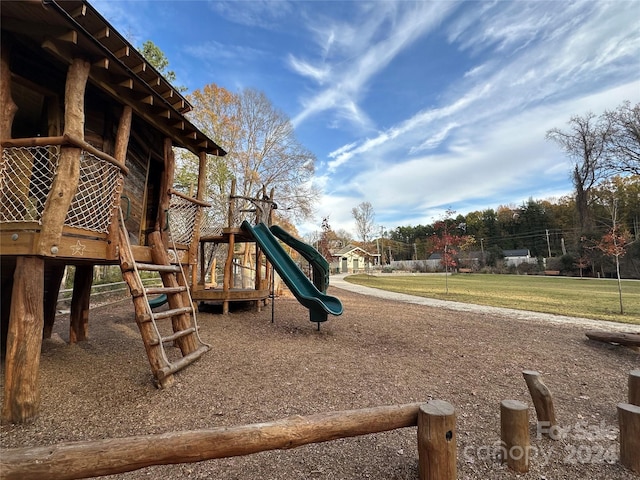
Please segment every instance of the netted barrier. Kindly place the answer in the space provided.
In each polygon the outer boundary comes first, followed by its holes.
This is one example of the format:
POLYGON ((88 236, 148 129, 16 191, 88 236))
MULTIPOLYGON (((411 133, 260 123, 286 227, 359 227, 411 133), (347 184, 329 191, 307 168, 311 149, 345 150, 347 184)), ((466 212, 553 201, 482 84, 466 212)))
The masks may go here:
MULTIPOLYGON (((20 223, 31 222, 40 225, 46 201, 55 178, 61 149, 60 145, 47 145, 43 146, 12 146, 3 148, 0 170, 0 221, 5 223, 14 222, 20 223)), ((99 233, 107 233, 123 186, 123 174, 118 166, 99 157, 88 151, 83 151, 80 158, 80 172, 78 186, 66 216, 64 225, 99 233)))

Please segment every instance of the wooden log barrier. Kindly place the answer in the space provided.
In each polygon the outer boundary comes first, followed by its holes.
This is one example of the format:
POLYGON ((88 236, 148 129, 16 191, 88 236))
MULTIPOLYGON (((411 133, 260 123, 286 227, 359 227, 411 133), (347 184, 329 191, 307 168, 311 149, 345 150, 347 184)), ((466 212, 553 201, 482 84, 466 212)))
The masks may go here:
POLYGON ((620 436, 620 463, 627 468, 635 472, 640 474, 640 406, 621 403, 617 405, 620 436))
POLYGON ((515 400, 503 400, 500 407, 501 417, 501 438, 504 450, 504 456, 503 461, 506 461, 508 467, 517 472, 522 473, 529 471, 529 460, 530 446, 528 418, 528 405, 522 402, 515 400))
POLYGON ((407 404, 293 417, 277 421, 233 427, 222 427, 211 429, 88 441, 62 443, 50 446, 20 448, 3 451, 0 457, 0 477, 4 480, 28 480, 33 479, 64 480, 107 475, 131 471, 154 465, 198 462, 211 459, 245 455, 270 450, 295 448, 303 445, 380 432, 417 425, 420 403, 407 404))
POLYGON ((546 435, 553 440, 559 440, 561 436, 558 424, 555 415, 553 400, 551 393, 547 387, 540 378, 540 373, 532 370, 524 370, 522 373, 533 401, 537 417, 538 425, 538 432, 546 435))
POLYGON ((630 371, 628 378, 628 403, 632 405, 640 406, 640 369, 630 371))
POLYGON ((457 458, 455 424, 455 413, 454 408, 450 403, 440 400, 432 400, 419 408, 417 428, 419 467, 419 480, 455 480, 457 473, 457 458))

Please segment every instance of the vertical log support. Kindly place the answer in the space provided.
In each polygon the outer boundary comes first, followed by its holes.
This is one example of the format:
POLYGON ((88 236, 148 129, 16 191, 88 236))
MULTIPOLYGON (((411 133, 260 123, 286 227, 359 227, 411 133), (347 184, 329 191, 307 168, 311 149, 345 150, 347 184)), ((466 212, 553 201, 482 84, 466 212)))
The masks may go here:
POLYGON ((530 393, 536 412, 538 424, 538 431, 545 434, 554 440, 560 440, 560 435, 559 426, 556 419, 552 394, 540 378, 540 373, 532 370, 524 370, 522 373, 530 393))
MULTIPOLYGON (((42 214, 42 226, 36 254, 46 256, 56 256, 65 220, 69 207, 76 192, 79 180, 81 148, 62 146, 56 174, 42 214)), ((86 85, 90 69, 90 63, 80 59, 74 59, 68 70, 65 89, 65 133, 80 139, 84 139, 84 97, 86 85)))
POLYGON ((164 170, 162 175, 158 209, 158 217, 156 221, 156 225, 155 230, 161 232, 163 244, 168 245, 168 215, 170 200, 170 191, 173 185, 175 166, 175 158, 172 147, 172 138, 166 137, 164 141, 163 153, 164 157, 164 170))
MULTIPOLYGON (((198 271, 197 267, 198 261, 198 251, 200 240, 201 225, 203 216, 203 207, 198 205, 194 225, 194 229, 192 241, 189 247, 189 259, 188 261, 191 267, 191 285, 195 285, 198 283, 197 278, 198 271)), ((199 201, 204 201, 206 190, 206 186, 207 170, 206 166, 207 162, 207 155, 205 151, 201 151, 199 154, 199 170, 196 197, 199 201)))
POLYGON ((508 467, 517 472, 522 473, 529 471, 529 462, 530 446, 528 418, 528 407, 525 403, 514 400, 503 400, 500 405, 501 421, 501 438, 503 446, 504 461, 506 461, 508 467))
POLYGON ((620 435, 620 463, 627 468, 640 475, 640 406, 622 403, 617 405, 618 416, 620 435))
POLYGON ((44 312, 44 319, 43 338, 51 338, 53 326, 54 326, 57 307, 57 302, 60 290, 61 283, 64 275, 65 265, 61 264, 50 265, 45 267, 45 281, 44 312))
POLYGON ((419 480, 455 480, 457 473, 457 460, 455 422, 455 409, 450 403, 440 400, 432 400, 421 406, 418 413, 417 430, 419 465, 419 480))
MULTIPOLYGON (((223 276, 223 290, 225 299, 223 302, 223 314, 229 314, 229 308, 228 293, 232 285, 233 265, 233 259, 235 247, 235 237, 233 233, 229 233, 227 258, 225 262, 223 276)), ((235 214, 234 205, 235 199, 234 199, 236 187, 236 180, 232 178, 229 201, 228 216, 228 226, 230 229, 233 225, 235 214)))
POLYGON ((628 403, 632 405, 640 406, 640 369, 630 371, 628 378, 628 403))
MULTIPOLYGON (((12 97, 11 88, 10 49, 9 42, 3 38, 1 43, 0 64, 0 103, 3 107, 0 110, 0 139, 6 140, 12 137, 11 133, 13 120, 18 109, 12 97)), ((2 148, 0 145, 0 153, 2 148)))
POLYGON ((223 285, 224 298, 223 305, 223 314, 229 314, 229 308, 228 293, 230 289, 232 284, 233 268, 233 259, 235 247, 235 237, 234 233, 229 233, 227 258, 226 259, 224 268, 223 285))
POLYGON ((17 257, 13 286, 9 327, 6 341, 7 349, 5 367, 4 397, 1 416, 3 422, 25 423, 34 420, 38 414, 40 399, 40 393, 38 385, 38 378, 43 327, 44 259, 31 256, 17 257))
POLYGON ((88 265, 77 265, 75 270, 73 292, 70 313, 70 328, 69 343, 73 344, 80 341, 86 341, 88 337, 88 325, 89 309, 91 288, 93 280, 93 264, 88 265))
MULTIPOLYGON (((125 105, 123 109, 119 122, 116 137, 113 157, 124 165, 126 161, 132 121, 132 107, 125 105)), ((121 197, 119 194, 116 200, 116 208, 113 209, 108 235, 111 240, 111 244, 115 249, 119 244, 119 235, 118 231, 119 227, 119 209, 121 202, 121 197)))

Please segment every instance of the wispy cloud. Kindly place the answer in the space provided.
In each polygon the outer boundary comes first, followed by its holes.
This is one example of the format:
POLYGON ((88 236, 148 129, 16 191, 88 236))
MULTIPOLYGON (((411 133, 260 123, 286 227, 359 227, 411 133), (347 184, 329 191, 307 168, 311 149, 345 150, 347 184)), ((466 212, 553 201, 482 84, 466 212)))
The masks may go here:
MULTIPOLYGON (((450 40, 464 39, 458 48, 464 49, 483 44, 489 48, 503 50, 510 45, 512 50, 497 64, 483 63, 465 74, 444 96, 450 100, 439 107, 423 110, 372 138, 349 144, 330 156, 329 169, 334 171, 356 156, 369 155, 386 143, 393 143, 392 150, 410 155, 416 154, 427 148, 436 148, 445 137, 455 134, 458 129, 481 124, 490 129, 492 124, 523 109, 551 99, 558 101, 591 92, 598 77, 605 76, 613 69, 625 71, 616 73, 632 81, 640 66, 640 60, 634 55, 639 49, 640 33, 615 28, 621 15, 613 5, 599 8, 595 2, 584 3, 582 11, 571 9, 564 11, 561 5, 545 3, 546 7, 558 5, 558 12, 541 13, 541 18, 528 19, 528 8, 516 7, 516 2, 498 2, 501 12, 485 8, 460 16, 451 26, 450 40), (573 30, 565 29, 564 36, 559 37, 555 30, 568 22, 575 22, 577 16, 581 25, 573 30), (528 44, 528 50, 516 53, 524 42, 528 44), (600 25, 606 16, 606 28, 600 25)), ((540 2, 527 2, 522 6, 541 7, 540 2)))
POLYGON ((285 0, 262 0, 240 1, 222 1, 215 0, 206 2, 210 8, 217 14, 232 22, 249 27, 257 27, 269 30, 281 28, 280 21, 288 16, 295 7, 292 2, 285 0))
POLYGON ((318 113, 330 110, 336 115, 362 127, 369 127, 371 122, 360 106, 361 97, 366 94, 367 85, 375 75, 384 69, 396 56, 417 39, 431 31, 455 4, 451 2, 378 2, 375 9, 366 3, 359 7, 370 9, 366 16, 357 16, 357 25, 325 18, 313 19, 308 28, 314 33, 318 46, 319 58, 302 60, 292 55, 289 59, 289 68, 299 73, 331 71, 331 76, 322 78, 325 87, 302 100, 303 110, 293 118, 294 125, 298 125, 318 113), (304 71, 299 65, 305 65, 304 71))

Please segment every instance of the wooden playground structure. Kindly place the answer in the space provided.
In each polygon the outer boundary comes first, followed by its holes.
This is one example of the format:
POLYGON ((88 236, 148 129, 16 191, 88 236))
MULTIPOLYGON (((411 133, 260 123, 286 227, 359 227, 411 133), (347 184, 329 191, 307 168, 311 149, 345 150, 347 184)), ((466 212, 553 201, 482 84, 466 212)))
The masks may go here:
POLYGON ((69 333, 70 344, 88 339, 89 304, 94 265, 119 265, 134 302, 135 316, 157 386, 166 387, 173 383, 173 374, 199 358, 211 348, 200 339, 196 317, 196 302, 217 302, 228 314, 230 302, 253 302, 259 309, 271 295, 273 275, 269 263, 253 237, 240 227, 243 221, 272 225, 275 193, 264 188, 256 198, 236 195, 234 181, 230 192, 226 226, 208 224, 210 205, 204 197, 208 156, 224 156, 226 152, 185 117, 191 106, 87 1, 50 2, 33 0, 3 3, 0 96, 3 107, 0 117, 0 231, 2 274, 1 327, 6 366, 2 420, 23 423, 36 417, 39 409, 38 370, 42 339, 51 337, 60 285, 66 266, 75 266, 69 333), (174 190, 175 148, 185 149, 198 157, 198 181, 194 197, 174 190), (162 286, 146 288, 141 281, 146 271, 161 278, 162 286), (216 281, 216 259, 222 263, 222 282, 216 281), (155 307, 166 303, 169 309, 154 311, 155 307))
POLYGON ((193 272, 191 294, 194 301, 221 303, 225 314, 229 312, 229 304, 233 302, 254 302, 258 310, 271 294, 272 272, 254 238, 247 234, 240 226, 243 220, 249 217, 256 223, 262 222, 270 226, 273 221, 273 211, 277 204, 273 201, 274 193, 272 189, 268 196, 264 188, 260 197, 255 198, 236 195, 235 179, 232 183, 227 219, 227 225, 199 235, 199 278, 194 268, 193 272), (217 260, 212 253, 207 259, 207 252, 215 252, 218 247, 224 251, 223 279, 221 285, 216 280, 217 260), (211 282, 206 283, 207 275, 210 275, 211 282))
POLYGON ((88 334, 89 300, 94 265, 119 265, 133 297, 136 319, 157 385, 170 386, 175 372, 197 359, 210 348, 200 340, 187 285, 191 270, 197 263, 199 224, 203 209, 209 205, 203 199, 205 173, 208 155, 224 156, 226 152, 185 118, 190 105, 87 1, 52 2, 3 2, 0 96, 3 107, 0 117, 2 160, 0 171, 0 239, 2 246, 2 339, 6 352, 3 421, 26 422, 36 417, 39 410, 38 371, 42 338, 51 335, 60 283, 66 264, 76 267, 70 318, 70 342, 84 341, 88 334), (199 184, 194 198, 172 191, 175 163, 173 147, 186 149, 199 157, 199 184), (154 271, 162 278, 162 287, 144 289, 139 272, 154 271), (156 315, 148 304, 150 295, 165 294, 170 308, 156 315), (181 228, 169 230, 169 219, 177 221, 181 228))

